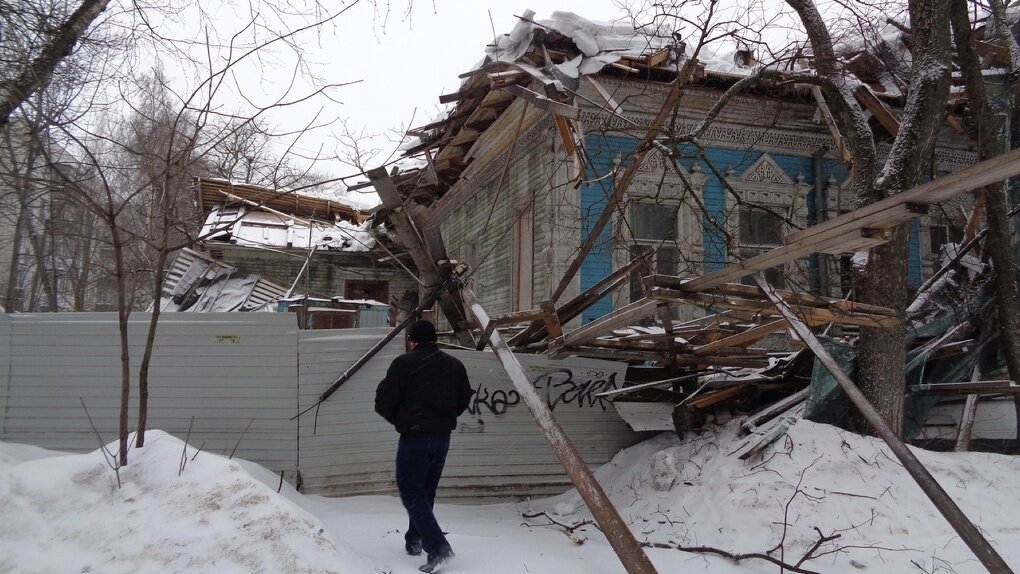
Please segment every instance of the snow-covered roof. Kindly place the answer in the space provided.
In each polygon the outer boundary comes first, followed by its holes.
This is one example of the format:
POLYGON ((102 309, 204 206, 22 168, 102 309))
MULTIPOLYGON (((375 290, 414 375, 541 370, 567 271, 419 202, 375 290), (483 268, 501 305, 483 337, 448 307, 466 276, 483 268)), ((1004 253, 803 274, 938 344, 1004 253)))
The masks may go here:
POLYGON ((338 218, 333 221, 306 220, 283 214, 243 205, 229 207, 221 206, 215 207, 208 213, 200 235, 208 241, 230 242, 239 245, 258 247, 317 249, 321 250, 355 252, 367 252, 374 246, 375 240, 368 232, 368 223, 354 223, 338 218))

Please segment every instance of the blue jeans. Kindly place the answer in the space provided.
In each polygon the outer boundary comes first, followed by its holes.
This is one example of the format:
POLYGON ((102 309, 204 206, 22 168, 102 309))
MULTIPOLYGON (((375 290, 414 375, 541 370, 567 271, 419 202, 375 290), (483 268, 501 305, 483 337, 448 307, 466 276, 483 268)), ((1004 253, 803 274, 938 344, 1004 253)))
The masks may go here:
POLYGON ((409 543, 418 539, 430 559, 441 553, 450 552, 450 546, 441 529, 433 513, 436 492, 444 467, 450 442, 450 435, 446 433, 401 437, 398 443, 396 462, 396 480, 402 502, 408 514, 409 524, 404 540, 409 543))

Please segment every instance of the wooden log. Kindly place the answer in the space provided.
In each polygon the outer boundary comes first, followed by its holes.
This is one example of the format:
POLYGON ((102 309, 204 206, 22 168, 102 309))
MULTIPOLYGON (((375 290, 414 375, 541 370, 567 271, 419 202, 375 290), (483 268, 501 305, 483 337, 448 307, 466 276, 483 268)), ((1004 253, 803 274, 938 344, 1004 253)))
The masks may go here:
POLYGON ((909 449, 892 430, 874 407, 846 374, 817 338, 783 299, 776 294, 759 273, 755 278, 756 283, 766 292, 794 329, 813 351, 816 357, 830 373, 843 391, 876 433, 888 446, 907 471, 989 572, 998 573, 1012 573, 1010 568, 982 534, 909 449))
POLYGON ((971 441, 976 415, 978 400, 978 394, 968 394, 967 396, 957 434, 957 438, 954 447, 954 452, 963 452, 969 450, 969 446, 971 441))
MULTIPOLYGON (((497 332, 492 332, 489 341, 490 345, 523 401, 530 411, 539 428, 598 524, 629 574, 655 574, 656 570, 627 525, 616 510, 578 451, 557 421, 548 405, 529 379, 515 356, 497 332)), ((461 294, 469 307, 479 329, 485 330, 489 322, 487 314, 472 291, 465 286, 461 294)))
POLYGON ((750 416, 741 426, 743 431, 749 433, 755 432, 759 426, 783 413, 806 400, 811 391, 810 386, 805 388, 760 410, 750 416))

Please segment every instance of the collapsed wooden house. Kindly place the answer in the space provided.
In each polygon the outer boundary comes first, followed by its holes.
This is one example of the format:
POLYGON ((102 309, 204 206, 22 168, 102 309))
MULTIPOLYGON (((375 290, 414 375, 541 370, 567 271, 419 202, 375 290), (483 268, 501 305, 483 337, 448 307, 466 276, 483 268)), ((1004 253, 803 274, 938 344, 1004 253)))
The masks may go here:
MULTIPOLYGON (((848 189, 847 155, 819 90, 775 80, 759 80, 720 107, 725 89, 749 77, 757 63, 747 50, 691 55, 683 42, 651 38, 624 27, 596 24, 563 12, 539 23, 529 12, 511 33, 491 45, 481 66, 464 74, 460 89, 439 99, 454 105, 442 119, 408 132, 419 139, 406 153, 416 168, 369 174, 385 205, 376 217, 398 231, 418 268, 433 267, 426 284, 437 285, 444 274, 437 262, 453 260, 469 266, 464 280, 493 317, 475 339, 459 303, 444 306, 458 315, 448 322, 461 345, 483 348, 492 331, 502 331, 513 351, 628 361, 628 387, 606 392, 637 428, 656 429, 697 426, 708 415, 725 417, 731 404, 744 413, 802 390, 810 376, 810 361, 803 360, 799 340, 749 275, 760 270, 808 325, 851 335, 860 326, 901 327, 903 319, 892 311, 841 300, 852 288, 848 272, 854 252, 888 241, 891 228, 910 221, 910 282, 918 287, 938 269, 940 250, 963 236, 972 201, 952 175, 934 181, 935 187, 844 220, 856 204, 848 189), (672 132, 689 134, 677 141, 653 137, 668 118, 672 132), (689 83, 675 81, 688 70, 694 72, 689 83)), ((854 95, 869 113, 883 153, 897 132, 902 95, 863 52, 854 56, 849 68, 861 81, 854 95)), ((935 169, 942 175, 957 174, 977 160, 968 136, 954 108, 938 140, 935 169)), ((950 107, 966 103, 956 95, 950 107)))
POLYGON ((188 310, 221 311, 290 308, 279 303, 294 295, 307 295, 300 321, 305 327, 380 326, 387 324, 374 318, 374 310, 404 298, 406 307, 415 305, 418 285, 405 269, 384 262, 389 253, 383 234, 370 234, 367 229, 368 213, 344 202, 311 194, 198 177, 194 182, 196 202, 203 217, 199 251, 181 250, 164 283, 162 309, 170 311, 188 310), (363 311, 372 311, 370 319, 363 311))

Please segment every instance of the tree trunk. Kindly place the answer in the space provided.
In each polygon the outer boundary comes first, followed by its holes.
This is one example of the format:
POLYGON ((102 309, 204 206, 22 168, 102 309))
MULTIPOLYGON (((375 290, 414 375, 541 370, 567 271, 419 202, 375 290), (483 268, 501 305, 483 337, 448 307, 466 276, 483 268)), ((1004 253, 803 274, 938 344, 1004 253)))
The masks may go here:
MULTIPOLYGON (((949 0, 911 0, 908 5, 912 30, 912 62, 909 92, 900 127, 885 166, 874 185, 869 200, 875 201, 921 184, 930 173, 937 136, 944 122, 946 98, 950 81, 950 26, 946 15, 949 9, 949 0)), ((859 343, 859 374, 862 390, 897 435, 902 434, 904 396, 905 331, 862 328, 859 343)), ((908 223, 895 231, 892 242, 873 249, 863 272, 861 300, 866 303, 884 305, 902 313, 910 300, 907 287, 908 223)))
POLYGON ((71 53, 76 43, 96 17, 106 9, 110 0, 83 0, 81 4, 55 32, 52 38, 33 54, 35 57, 18 71, 18 76, 0 81, 0 125, 6 124, 11 113, 33 93, 46 83, 59 62, 71 53))
MULTIPOLYGON (((1005 185, 1001 184, 984 188, 985 208, 988 230, 987 240, 993 268, 994 289, 1001 345, 1005 357, 1010 379, 1020 382, 1020 291, 1017 284, 1017 270, 1009 228, 1007 200, 1005 194, 1005 185)), ((970 110, 977 129, 977 143, 981 161, 1002 154, 1006 145, 992 111, 978 55, 971 31, 967 0, 952 0, 951 20, 961 69, 966 83, 970 110)))
POLYGON ((129 403, 131 382, 130 377, 130 357, 128 325, 130 310, 127 301, 127 278, 123 260, 123 245, 120 239, 120 231, 117 225, 116 216, 111 205, 111 209, 107 216, 113 244, 115 263, 115 276, 117 284, 118 310, 118 323, 121 347, 121 394, 119 424, 119 465, 125 467, 128 463, 129 403))

